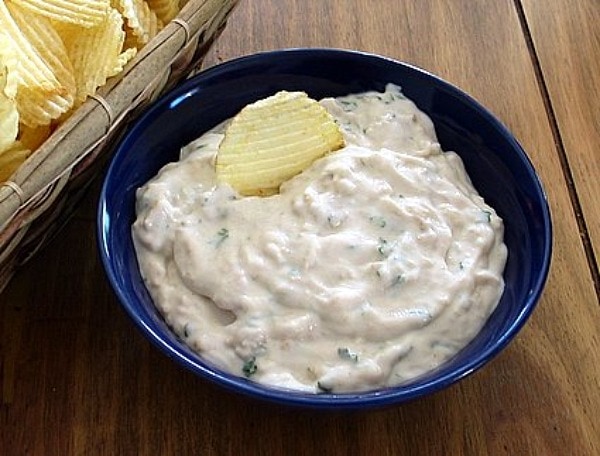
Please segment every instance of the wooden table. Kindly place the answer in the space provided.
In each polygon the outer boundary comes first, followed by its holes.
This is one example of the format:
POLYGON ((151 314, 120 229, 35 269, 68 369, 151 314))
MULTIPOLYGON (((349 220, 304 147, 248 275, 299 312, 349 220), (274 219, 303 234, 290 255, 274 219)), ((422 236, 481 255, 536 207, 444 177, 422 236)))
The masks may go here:
POLYGON ((260 403, 222 390, 198 378, 166 359, 139 334, 122 310, 108 286, 96 253, 94 219, 97 189, 90 194, 62 233, 18 273, 0 298, 0 454, 69 455, 249 454, 488 455, 600 455, 600 321, 598 261, 600 250, 600 7, 598 0, 555 0, 548 2, 532 0, 432 0, 410 1, 376 0, 242 0, 206 61, 207 66, 252 52, 282 47, 321 46, 353 48, 382 54, 424 67, 466 90, 497 114, 523 143, 545 184, 554 218, 554 251, 550 275, 542 300, 525 328, 504 352, 476 374, 442 392, 399 407, 343 414, 296 410, 260 403))

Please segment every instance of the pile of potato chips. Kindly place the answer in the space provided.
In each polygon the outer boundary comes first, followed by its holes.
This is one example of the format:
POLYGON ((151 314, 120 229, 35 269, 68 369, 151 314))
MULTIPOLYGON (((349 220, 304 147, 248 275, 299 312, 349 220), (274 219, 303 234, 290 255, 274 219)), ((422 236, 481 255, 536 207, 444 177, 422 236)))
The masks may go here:
POLYGON ((169 22, 180 10, 180 0, 0 0, 0 182, 7 180, 26 158, 50 135, 54 128, 110 78, 123 70, 125 64, 169 22))

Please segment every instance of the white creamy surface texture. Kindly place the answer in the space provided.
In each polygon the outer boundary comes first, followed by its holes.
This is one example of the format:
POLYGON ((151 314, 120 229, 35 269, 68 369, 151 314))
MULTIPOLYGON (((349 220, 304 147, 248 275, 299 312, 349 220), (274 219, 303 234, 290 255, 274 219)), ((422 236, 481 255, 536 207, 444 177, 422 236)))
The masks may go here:
POLYGON ((391 83, 384 93, 370 92, 321 101, 341 126, 348 146, 315 162, 309 169, 282 185, 280 194, 268 197, 242 197, 226 184, 216 184, 213 161, 222 135, 222 125, 184 148, 182 161, 165 166, 156 177, 138 191, 137 218, 133 226, 133 236, 141 271, 153 300, 175 332, 206 359, 220 368, 262 383, 311 392, 344 392, 369 390, 405 382, 432 369, 454 355, 476 335, 497 304, 504 288, 502 274, 507 256, 501 220, 475 191, 456 153, 441 151, 431 121, 391 83))

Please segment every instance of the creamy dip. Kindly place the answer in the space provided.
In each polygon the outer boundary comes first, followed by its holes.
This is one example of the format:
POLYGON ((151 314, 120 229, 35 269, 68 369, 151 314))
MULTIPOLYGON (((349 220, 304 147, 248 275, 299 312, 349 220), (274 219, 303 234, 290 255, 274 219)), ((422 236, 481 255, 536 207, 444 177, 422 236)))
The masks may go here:
POLYGON ((279 194, 267 197, 242 197, 228 185, 215 182, 214 159, 225 125, 219 126, 184 148, 179 162, 166 165, 155 178, 137 191, 137 217, 132 230, 140 268, 149 292, 166 321, 184 342, 217 367, 260 383, 310 392, 339 392, 362 391, 407 382, 449 360, 475 336, 498 303, 504 287, 502 275, 507 255, 502 221, 475 191, 457 154, 441 151, 431 120, 400 92, 399 87, 389 84, 384 93, 370 92, 321 100, 342 128, 348 146, 315 162, 311 167, 282 185, 279 194))

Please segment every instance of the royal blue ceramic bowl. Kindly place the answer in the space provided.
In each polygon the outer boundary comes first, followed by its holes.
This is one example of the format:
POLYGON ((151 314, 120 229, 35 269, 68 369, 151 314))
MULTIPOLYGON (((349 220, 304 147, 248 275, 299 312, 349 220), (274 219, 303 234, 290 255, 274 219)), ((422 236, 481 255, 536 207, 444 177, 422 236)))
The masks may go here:
POLYGON ((551 254, 551 220, 546 197, 535 171, 525 152, 507 129, 488 111, 470 96, 439 78, 412 66, 375 55, 343 50, 323 49, 292 49, 257 54, 230 61, 202 72, 155 102, 132 126, 121 141, 106 175, 100 198, 97 220, 100 254, 110 282, 124 308, 143 334, 168 356, 200 376, 231 390, 259 398, 286 404, 330 408, 363 408, 404 402, 445 388, 477 370, 501 351, 524 325, 538 301, 547 277, 551 254), (135 191, 158 172, 167 162, 176 160, 181 147, 221 121, 234 115, 245 105, 282 89, 306 91, 313 98, 336 96, 373 89, 382 90, 388 81, 400 85, 404 93, 433 119, 442 148, 455 151, 461 156, 476 188, 505 221, 505 239, 509 253, 505 273, 506 288, 499 304, 483 329, 472 342, 450 361, 434 371, 405 385, 356 394, 302 394, 263 386, 211 367, 179 340, 169 329, 153 305, 139 272, 130 230, 134 217, 135 191))

